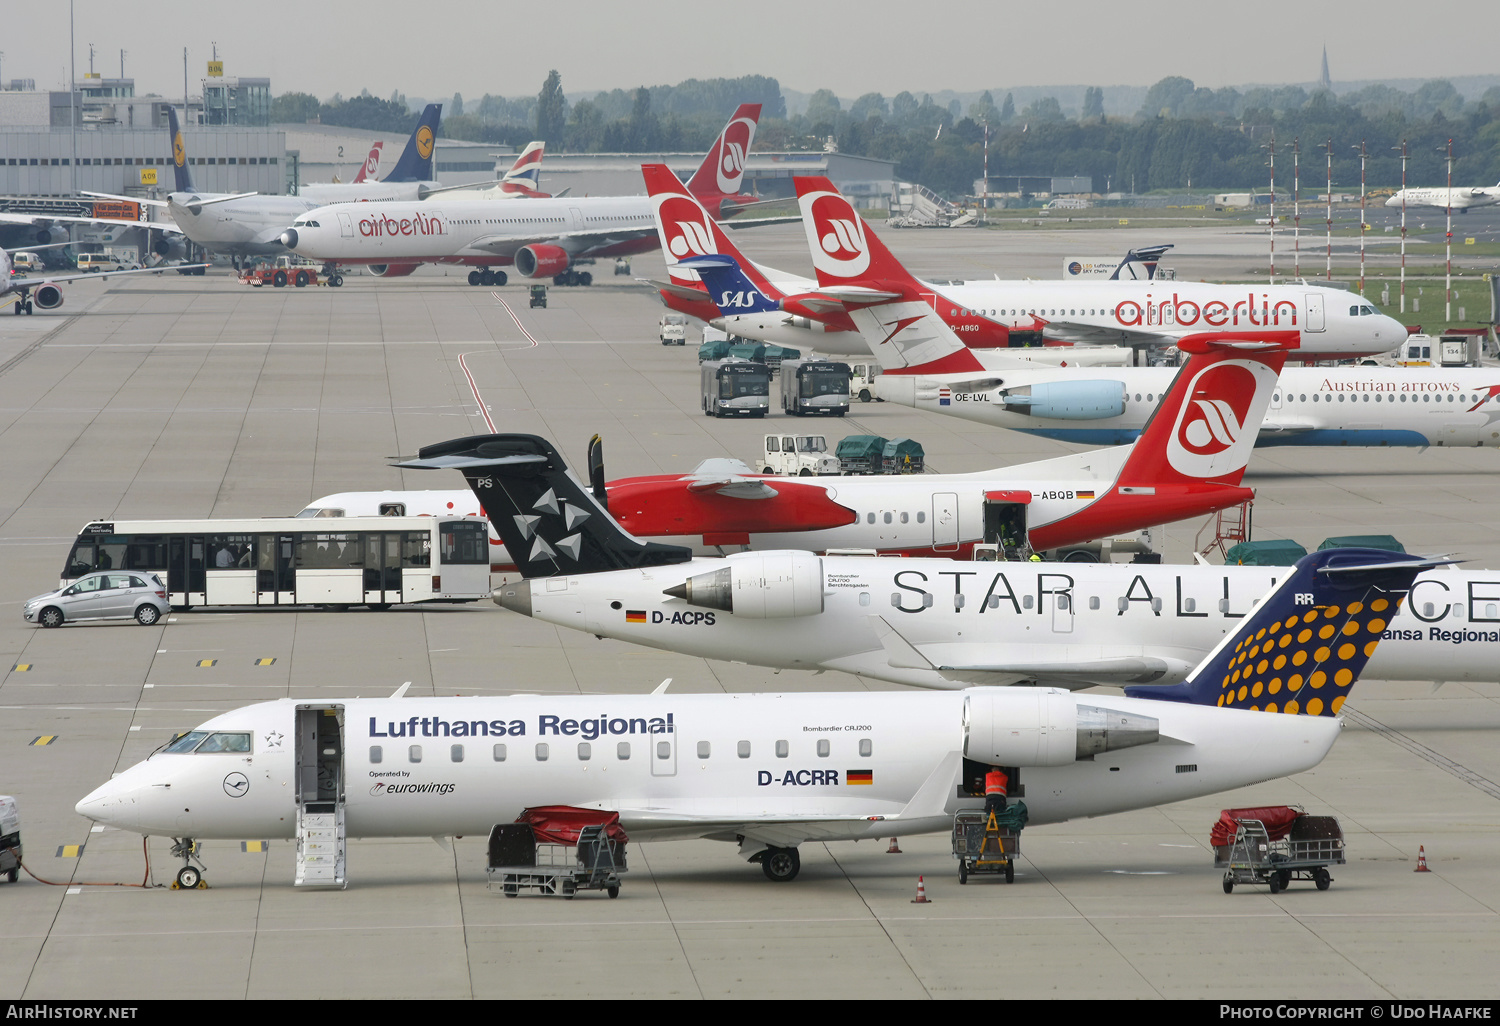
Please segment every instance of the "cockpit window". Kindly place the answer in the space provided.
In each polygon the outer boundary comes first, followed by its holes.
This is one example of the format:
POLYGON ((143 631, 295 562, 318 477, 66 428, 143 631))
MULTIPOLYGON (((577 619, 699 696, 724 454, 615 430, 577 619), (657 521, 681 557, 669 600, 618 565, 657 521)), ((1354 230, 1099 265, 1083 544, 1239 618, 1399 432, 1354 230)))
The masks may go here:
POLYGON ((196 750, 196 754, 213 753, 249 753, 251 749, 250 733, 228 732, 216 732, 209 736, 196 750))
POLYGON ((206 737, 208 732, 202 731, 192 731, 181 736, 164 750, 169 753, 183 753, 190 752, 206 737))

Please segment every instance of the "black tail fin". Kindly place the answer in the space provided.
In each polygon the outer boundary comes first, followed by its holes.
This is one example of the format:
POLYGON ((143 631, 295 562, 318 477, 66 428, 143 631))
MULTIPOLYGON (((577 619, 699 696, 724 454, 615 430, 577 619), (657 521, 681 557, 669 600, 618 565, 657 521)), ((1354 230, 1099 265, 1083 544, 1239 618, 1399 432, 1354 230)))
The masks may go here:
POLYGON ((174 191, 182 193, 190 193, 195 191, 181 130, 175 108, 168 106, 169 141, 174 171, 174 191))
POLYGON ((1305 715, 1336 716, 1419 573, 1454 560, 1420 557, 1376 549, 1347 548, 1316 551, 1299 560, 1289 575, 1201 662, 1184 683, 1168 686, 1131 686, 1124 690, 1132 697, 1305 715))
POLYGON ((399 467, 417 469, 456 469, 462 472, 524 578, 533 578, 672 564, 692 559, 690 548, 643 541, 625 532, 570 469, 552 445, 536 435, 496 434, 467 437, 422 448, 417 459, 396 463, 399 467))

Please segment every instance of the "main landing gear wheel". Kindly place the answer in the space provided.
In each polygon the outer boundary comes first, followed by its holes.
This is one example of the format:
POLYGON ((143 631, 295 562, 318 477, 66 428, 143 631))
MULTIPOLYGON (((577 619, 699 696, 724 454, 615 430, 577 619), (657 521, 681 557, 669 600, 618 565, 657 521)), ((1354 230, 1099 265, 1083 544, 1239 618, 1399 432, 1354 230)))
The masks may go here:
POLYGON ((495 285, 494 273, 487 269, 480 272, 480 285, 488 287, 495 285))
POLYGON ((188 890, 197 888, 202 878, 201 872, 193 866, 183 866, 176 875, 176 882, 179 889, 188 890))
POLYGON ((337 288, 343 286, 344 280, 341 274, 333 274, 328 279, 328 283, 330 287, 337 288))
POLYGON ((774 882, 788 882, 796 878, 800 870, 800 857, 797 848, 781 848, 773 847, 767 849, 762 858, 761 863, 765 877, 774 882))
POLYGON ((481 273, 476 270, 474 271, 470 271, 468 275, 468 285, 478 287, 481 283, 481 273))

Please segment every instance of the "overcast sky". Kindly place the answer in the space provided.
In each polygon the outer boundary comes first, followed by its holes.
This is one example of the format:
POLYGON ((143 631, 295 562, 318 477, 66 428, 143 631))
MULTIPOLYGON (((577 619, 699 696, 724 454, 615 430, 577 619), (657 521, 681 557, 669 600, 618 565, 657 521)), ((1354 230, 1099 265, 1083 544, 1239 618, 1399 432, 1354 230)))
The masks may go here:
MULTIPOLYGON (((777 0, 729 4, 707 0, 565 0, 558 2, 423 0, 222 3, 217 0, 152 0, 148 3, 75 0, 77 73, 88 71, 88 44, 96 47, 95 71, 117 77, 122 47, 138 93, 182 94, 184 46, 194 94, 215 41, 227 75, 269 76, 273 92, 306 91, 318 96, 401 93, 432 98, 535 94, 550 68, 559 70, 571 101, 608 88, 677 83, 683 79, 765 74, 798 91, 831 88, 842 96, 1056 84, 1147 85, 1167 75, 1182 75, 1203 86, 1315 81, 1325 41, 1334 81, 1495 73, 1500 67, 1500 5, 1493 0, 1324 2, 1318 0, 1190 3, 1075 0, 1066 3, 870 0, 857 4, 777 0)), ((0 46, 0 78, 34 78, 40 88, 65 88, 68 75, 69 6, 66 0, 8 4, 0 46)))

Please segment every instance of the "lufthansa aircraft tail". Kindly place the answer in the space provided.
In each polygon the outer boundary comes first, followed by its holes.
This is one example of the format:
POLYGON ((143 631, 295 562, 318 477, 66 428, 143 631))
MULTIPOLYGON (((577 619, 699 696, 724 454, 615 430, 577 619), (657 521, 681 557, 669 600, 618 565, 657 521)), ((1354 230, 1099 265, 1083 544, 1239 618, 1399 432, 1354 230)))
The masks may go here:
POLYGON ((174 107, 168 106, 169 140, 174 172, 174 191, 180 193, 192 193, 196 191, 188 164, 188 160, 179 121, 174 107))
POLYGON ((442 104, 428 104, 424 109, 397 165, 383 181, 394 183, 411 182, 429 182, 433 180, 433 161, 436 133, 441 120, 442 104))
POLYGON ((395 464, 409 469, 456 469, 461 471, 525 579, 672 564, 690 560, 693 552, 685 547, 643 541, 627 533, 574 474, 551 444, 536 435, 494 434, 462 438, 422 448, 417 459, 395 464))
POLYGON ((1293 569, 1203 661, 1183 683, 1169 686, 1126 686, 1129 697, 1313 716, 1336 716, 1419 573, 1453 560, 1417 557, 1378 549, 1348 548, 1318 551, 1301 558, 1293 569))

